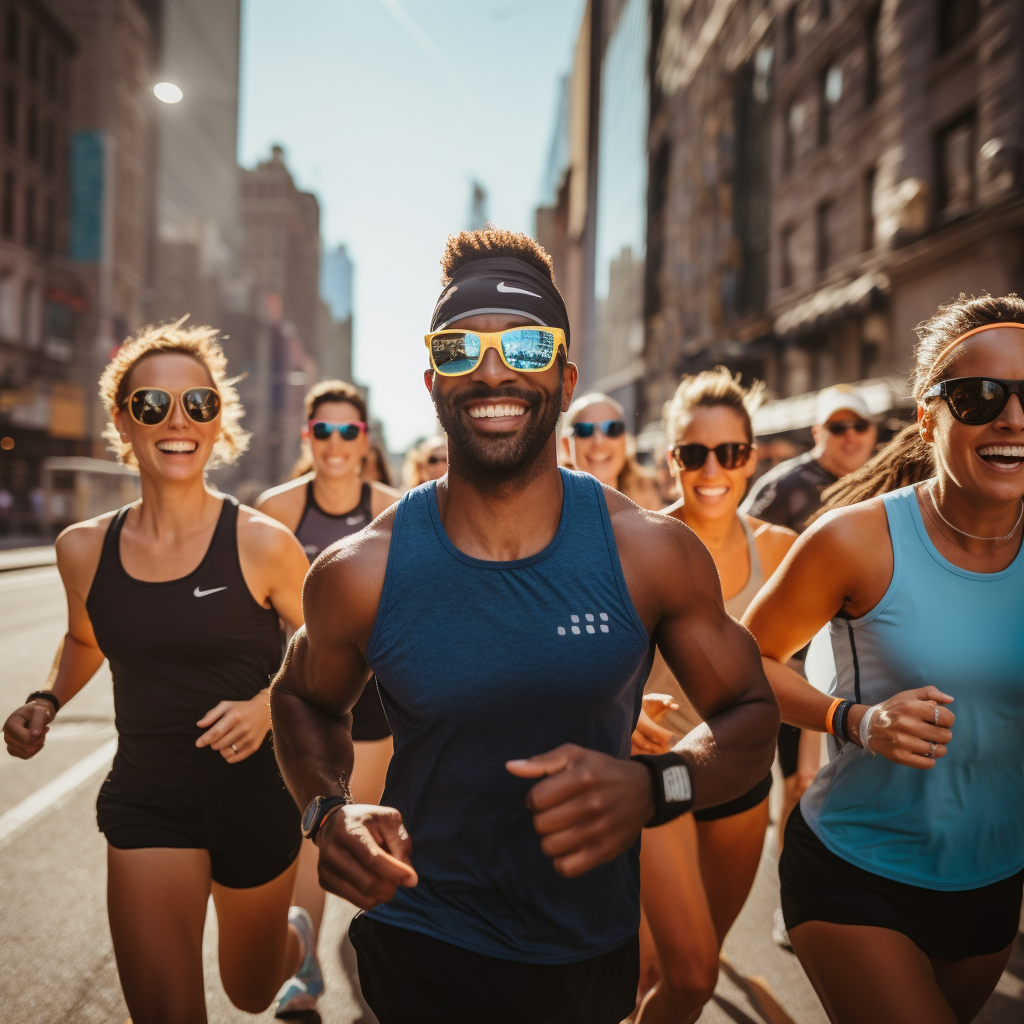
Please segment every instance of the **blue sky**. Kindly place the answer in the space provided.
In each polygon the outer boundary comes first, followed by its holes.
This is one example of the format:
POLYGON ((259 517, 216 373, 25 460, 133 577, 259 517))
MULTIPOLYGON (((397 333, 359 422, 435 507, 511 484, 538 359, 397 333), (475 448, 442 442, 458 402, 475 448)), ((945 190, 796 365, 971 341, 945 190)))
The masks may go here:
POLYGON ((355 377, 371 387, 372 413, 385 421, 389 448, 399 451, 433 427, 433 410, 421 380, 426 358, 422 340, 440 287, 439 260, 447 234, 467 226, 471 180, 480 180, 489 192, 489 216, 496 225, 530 232, 555 114, 559 79, 569 68, 585 0, 243 0, 239 162, 248 167, 267 155, 272 144, 280 143, 299 186, 317 193, 321 204, 321 232, 326 248, 345 243, 356 265, 355 314, 355 377))

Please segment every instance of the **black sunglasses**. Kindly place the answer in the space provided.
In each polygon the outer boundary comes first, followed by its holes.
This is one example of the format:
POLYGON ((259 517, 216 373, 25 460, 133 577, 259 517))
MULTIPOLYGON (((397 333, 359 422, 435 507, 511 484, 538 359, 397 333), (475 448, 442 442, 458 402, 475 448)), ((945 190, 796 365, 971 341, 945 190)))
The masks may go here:
MULTIPOLYGON (((172 407, 174 396, 164 389, 143 387, 135 389, 122 404, 122 408, 127 406, 133 419, 144 425, 157 425, 166 419, 172 407)), ((194 387, 181 392, 180 399, 185 413, 196 423, 207 423, 216 418, 222 408, 219 393, 212 387, 194 387)))
POLYGON ((1024 406, 1024 380, 1010 380, 976 377, 966 377, 947 380, 933 386, 924 395, 925 402, 941 396, 952 414, 960 422, 970 425, 979 425, 991 422, 1002 413, 1011 395, 1015 394, 1024 406))
POLYGON ((427 457, 427 463, 431 465, 435 465, 439 463, 447 464, 447 457, 432 454, 427 457))
POLYGON ((312 436, 318 440, 328 440, 335 430, 344 441, 355 441, 365 429, 366 425, 363 421, 340 422, 336 423, 324 421, 310 421, 309 425, 312 436))
POLYGON ((621 420, 607 420, 596 423, 592 422, 577 422, 572 425, 573 435, 578 438, 589 438, 593 436, 595 428, 599 428, 604 435, 609 438, 617 438, 625 434, 625 422, 621 420))
POLYGON ((739 468, 746 464, 753 450, 753 446, 748 443, 729 442, 720 444, 713 448, 695 443, 674 446, 671 450, 673 457, 685 470, 692 471, 702 468, 707 460, 709 453, 713 451, 721 468, 728 470, 739 468))
POLYGON ((824 424, 827 431, 834 436, 838 436, 844 434, 851 429, 860 434, 866 433, 870 428, 870 422, 863 420, 857 420, 855 421, 840 421, 824 424))

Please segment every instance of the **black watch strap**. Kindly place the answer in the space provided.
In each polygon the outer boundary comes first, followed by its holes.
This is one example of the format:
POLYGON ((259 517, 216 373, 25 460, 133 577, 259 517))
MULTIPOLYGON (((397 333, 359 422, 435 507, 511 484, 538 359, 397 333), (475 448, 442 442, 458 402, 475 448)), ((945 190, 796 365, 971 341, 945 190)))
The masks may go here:
POLYGON ((692 781, 688 761, 682 756, 672 752, 658 755, 635 755, 631 759, 645 765, 651 774, 655 807, 655 814, 643 827, 656 827, 671 821, 689 811, 693 806, 694 802, 692 781))
POLYGON ((34 691, 27 696, 25 703, 29 703, 35 700, 42 699, 52 704, 55 714, 59 711, 61 704, 60 700, 50 691, 34 691))
POLYGON ((346 798, 339 796, 319 797, 314 800, 316 807, 309 821, 303 820, 305 837, 315 842, 320 828, 328 814, 335 808, 349 802, 346 798))

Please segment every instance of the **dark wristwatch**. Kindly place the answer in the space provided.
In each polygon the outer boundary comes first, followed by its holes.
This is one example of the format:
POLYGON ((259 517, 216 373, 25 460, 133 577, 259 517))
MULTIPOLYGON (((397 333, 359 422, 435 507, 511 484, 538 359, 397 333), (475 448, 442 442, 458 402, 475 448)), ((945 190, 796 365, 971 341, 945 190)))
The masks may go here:
POLYGON ((304 837, 314 842, 322 824, 329 813, 338 806, 347 804, 349 800, 340 796, 317 796, 307 806, 302 816, 301 827, 304 837))
POLYGON ((670 752, 659 755, 635 755, 630 759, 644 764, 652 776, 655 814, 643 827, 655 827, 666 823, 689 811, 694 803, 692 782, 687 761, 679 754, 670 752))

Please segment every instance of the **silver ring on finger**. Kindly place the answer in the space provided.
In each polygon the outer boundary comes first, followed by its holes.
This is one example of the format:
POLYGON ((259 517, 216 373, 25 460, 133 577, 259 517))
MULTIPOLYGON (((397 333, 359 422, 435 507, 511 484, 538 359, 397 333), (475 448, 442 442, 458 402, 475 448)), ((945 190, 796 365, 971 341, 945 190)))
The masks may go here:
MULTIPOLYGON (((236 744, 232 743, 230 746, 231 750, 237 755, 238 752, 236 744)), ((933 749, 934 748, 934 744, 932 744, 933 749)))
POLYGON ((936 705, 933 710, 934 710, 934 725, 937 727, 939 724, 939 715, 940 709, 938 705, 936 705))
POLYGON ((937 744, 934 741, 929 743, 928 757, 934 759, 935 757, 935 752, 937 744))

